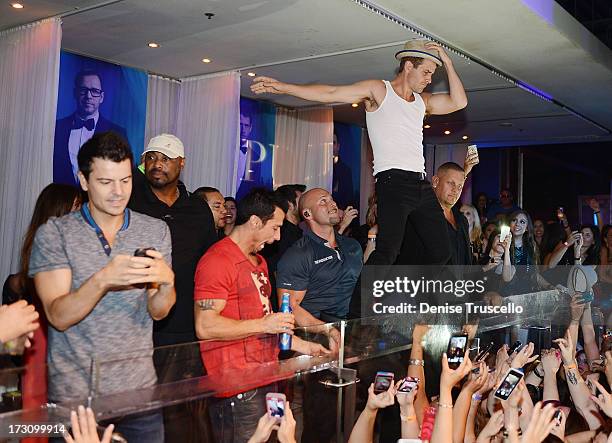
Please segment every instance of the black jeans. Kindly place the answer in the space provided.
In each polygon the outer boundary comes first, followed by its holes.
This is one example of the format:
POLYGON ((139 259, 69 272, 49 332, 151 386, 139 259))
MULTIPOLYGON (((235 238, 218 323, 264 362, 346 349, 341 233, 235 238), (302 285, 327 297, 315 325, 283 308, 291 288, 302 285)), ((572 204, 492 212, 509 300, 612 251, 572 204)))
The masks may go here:
POLYGON ((377 214, 378 232, 375 251, 371 254, 368 260, 367 265, 390 265, 394 264, 400 252, 402 245, 407 223, 410 222, 425 246, 421 263, 431 265, 443 265, 447 263, 451 253, 446 223, 441 206, 437 199, 429 182, 421 179, 418 173, 395 169, 391 169, 377 173, 375 188, 377 199, 377 214))
MULTIPOLYGON (((201 398, 163 408, 163 413, 165 436, 167 442, 179 441, 183 443, 213 443, 214 439, 208 415, 207 404, 207 399, 201 398)), ((205 375, 198 343, 187 343, 157 348, 154 353, 154 358, 159 384, 166 384, 205 375)), ((158 343, 167 344, 174 337, 166 337, 158 333, 156 337, 158 343)))
MULTIPOLYGON (((277 392, 277 387, 275 383, 248 391, 229 398, 209 398, 209 412, 210 416, 216 443, 246 443, 254 433, 257 427, 259 419, 263 416, 267 409, 265 399, 267 393, 272 392, 277 392)), ((268 441, 272 442, 276 441, 274 433, 268 441)))

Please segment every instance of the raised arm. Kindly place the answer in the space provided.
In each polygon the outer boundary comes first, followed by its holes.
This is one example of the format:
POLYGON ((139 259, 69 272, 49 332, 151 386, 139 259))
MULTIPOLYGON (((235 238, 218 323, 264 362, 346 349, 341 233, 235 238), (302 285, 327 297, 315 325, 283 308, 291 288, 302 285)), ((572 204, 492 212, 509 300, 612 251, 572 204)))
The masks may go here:
POLYGON ((418 389, 414 403, 419 424, 423 422, 424 411, 429 405, 426 393, 426 384, 424 367, 425 363, 424 358, 423 341, 427 333, 431 327, 428 325, 414 325, 413 332, 413 337, 407 375, 411 377, 415 377, 420 380, 418 389))
POLYGON ((454 68, 452 61, 443 49, 436 43, 430 42, 425 46, 429 49, 433 49, 437 50, 446 70, 450 89, 449 93, 431 94, 427 93, 423 94, 423 98, 426 104, 428 114, 441 115, 451 113, 466 107, 468 100, 462 83, 454 68))
POLYGON ((372 443, 373 437, 374 426, 378 410, 394 404, 396 391, 394 383, 391 383, 388 390, 378 394, 374 394, 374 386, 372 383, 368 390, 368 399, 365 407, 354 426, 348 441, 350 443, 372 443))
POLYGON ((444 353, 442 359, 442 372, 440 380, 440 393, 437 413, 433 431, 431 437, 431 443, 447 443, 453 441, 453 403, 451 391, 454 386, 470 372, 472 365, 466 353, 464 360, 458 368, 454 370, 449 368, 446 353, 444 353))
POLYGON ((599 415, 595 404, 591 399, 591 394, 582 377, 577 368, 577 364, 574 355, 576 351, 568 330, 564 338, 554 340, 558 345, 561 352, 563 365, 570 394, 577 411, 582 415, 589 425, 589 429, 594 430, 598 428, 601 424, 599 415))
POLYGON ((284 94, 294 96, 306 100, 324 103, 356 103, 364 100, 380 104, 384 98, 386 92, 384 84, 381 80, 368 80, 360 81, 350 85, 323 85, 317 84, 301 85, 281 82, 273 78, 260 76, 255 78, 251 87, 251 91, 258 95, 263 93, 284 94))

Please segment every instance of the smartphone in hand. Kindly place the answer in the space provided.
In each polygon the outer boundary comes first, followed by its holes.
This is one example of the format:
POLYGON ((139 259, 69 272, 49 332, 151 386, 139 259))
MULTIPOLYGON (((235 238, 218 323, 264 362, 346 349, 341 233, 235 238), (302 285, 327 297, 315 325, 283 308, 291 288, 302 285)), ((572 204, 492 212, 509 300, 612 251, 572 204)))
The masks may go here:
POLYGON ((394 381, 394 374, 391 372, 378 371, 375 377, 374 386, 374 393, 377 394, 387 391, 394 381))
POLYGON ((274 418, 279 422, 285 414, 286 396, 281 393, 266 393, 266 405, 267 411, 270 416, 274 418))
POLYGON ((406 394, 411 392, 418 387, 419 379, 420 378, 407 376, 402 382, 399 387, 398 389, 398 393, 406 393, 406 394))
POLYGON ((447 359, 449 368, 455 369, 460 366, 464 359, 465 352, 467 347, 468 339, 468 334, 462 333, 454 334, 450 337, 447 349, 447 359))
POLYGON ((514 368, 510 368, 506 374, 502 382, 496 391, 494 396, 502 400, 507 400, 520 381, 523 377, 523 373, 514 368))

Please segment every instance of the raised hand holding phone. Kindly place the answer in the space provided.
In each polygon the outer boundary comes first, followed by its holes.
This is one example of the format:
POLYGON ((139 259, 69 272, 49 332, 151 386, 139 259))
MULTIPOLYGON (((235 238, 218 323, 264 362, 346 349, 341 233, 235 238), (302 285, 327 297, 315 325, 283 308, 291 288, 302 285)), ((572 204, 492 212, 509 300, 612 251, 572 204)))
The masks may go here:
POLYGON ((466 352, 468 341, 468 334, 464 333, 460 333, 458 334, 454 334, 450 337, 447 349, 446 355, 448 360, 448 364, 449 368, 454 369, 458 368, 463 361, 466 352))
POLYGON ((502 380, 499 386, 493 395, 503 401, 507 400, 523 378, 523 373, 515 368, 510 368, 502 380))

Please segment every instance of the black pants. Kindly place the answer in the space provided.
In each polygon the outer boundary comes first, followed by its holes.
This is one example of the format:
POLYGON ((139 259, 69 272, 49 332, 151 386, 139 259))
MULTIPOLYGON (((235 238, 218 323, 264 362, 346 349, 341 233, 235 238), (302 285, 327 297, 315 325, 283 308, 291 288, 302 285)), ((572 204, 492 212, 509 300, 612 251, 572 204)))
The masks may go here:
MULTIPOLYGON (((191 343, 175 344, 177 336, 159 333, 153 336, 159 347, 155 349, 154 358, 158 379, 158 383, 163 384, 175 382, 205 375, 202 362, 198 343, 191 343)), ((179 441, 183 443, 211 443, 215 441, 212 432, 212 428, 209 421, 206 399, 201 398, 163 408, 163 419, 165 434, 165 441, 170 442, 179 441)))
POLYGON ((395 169, 391 169, 377 174, 375 188, 377 199, 377 214, 378 232, 375 251, 370 255, 367 265, 390 265, 394 264, 399 254, 402 245, 407 222, 410 222, 425 246, 421 260, 421 264, 438 265, 443 265, 447 263, 451 254, 445 218, 440 204, 437 199, 429 182, 421 179, 418 173, 395 169))
MULTIPOLYGON (((273 384, 261 387, 227 398, 210 398, 209 411, 215 437, 215 443, 246 443, 254 433, 258 425, 258 421, 266 412, 266 394, 270 392, 277 392, 277 384, 273 384)), ((276 442, 276 436, 274 432, 268 441, 271 442, 276 442)))

